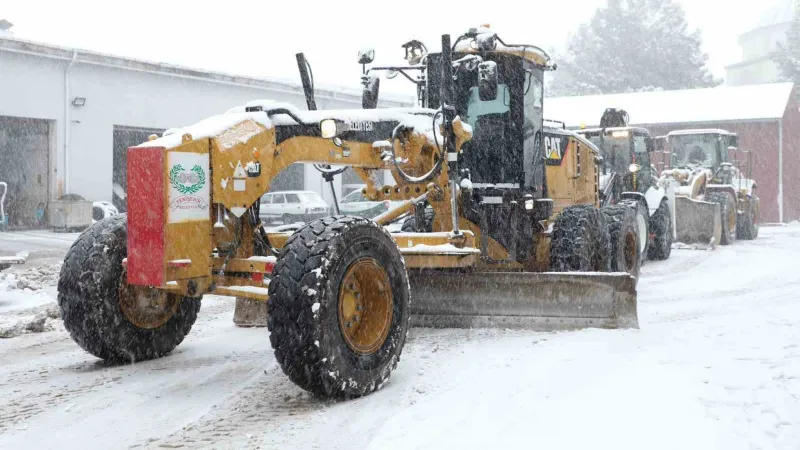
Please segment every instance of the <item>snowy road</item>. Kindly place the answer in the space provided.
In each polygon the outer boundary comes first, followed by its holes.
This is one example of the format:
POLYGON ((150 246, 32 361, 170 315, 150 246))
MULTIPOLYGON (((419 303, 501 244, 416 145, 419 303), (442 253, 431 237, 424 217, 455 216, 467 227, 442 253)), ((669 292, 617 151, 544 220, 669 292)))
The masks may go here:
MULTIPOLYGON (((800 226, 762 228, 759 239, 712 251, 674 250, 671 260, 646 264, 639 285, 640 330, 588 330, 576 332, 542 333, 489 330, 412 330, 400 364, 385 388, 365 398, 346 402, 318 402, 284 378, 271 353, 266 329, 237 329, 232 322, 232 300, 208 296, 193 331, 171 356, 133 366, 107 366, 80 350, 54 320, 54 330, 0 340, 0 448, 202 448, 439 449, 443 448, 642 449, 800 449, 800 270, 800 226)), ((33 300, 21 298, 22 290, 4 290, 0 280, 0 302, 12 300, 41 308, 53 288, 28 293, 33 300)), ((17 307, 0 314, 20 314, 17 307)))

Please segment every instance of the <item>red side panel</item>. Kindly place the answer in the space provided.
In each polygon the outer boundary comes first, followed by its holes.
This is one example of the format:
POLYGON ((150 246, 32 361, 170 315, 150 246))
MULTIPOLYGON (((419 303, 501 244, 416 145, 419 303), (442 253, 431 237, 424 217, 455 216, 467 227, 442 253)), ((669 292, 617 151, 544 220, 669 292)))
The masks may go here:
POLYGON ((165 149, 161 147, 153 148, 130 147, 128 151, 127 161, 128 257, 127 268, 129 284, 139 285, 162 286, 165 282, 165 218, 164 167, 165 149))

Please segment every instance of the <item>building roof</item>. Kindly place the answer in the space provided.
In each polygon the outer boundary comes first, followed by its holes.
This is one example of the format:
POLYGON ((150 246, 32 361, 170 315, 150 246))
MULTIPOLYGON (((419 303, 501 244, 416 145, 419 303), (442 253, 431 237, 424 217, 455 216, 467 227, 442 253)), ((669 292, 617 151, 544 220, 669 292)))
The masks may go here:
POLYGON ((773 83, 769 84, 742 86, 723 86, 714 88, 601 95, 548 98, 544 99, 544 113, 547 118, 563 121, 570 127, 586 126, 591 127, 599 126, 600 119, 606 108, 621 108, 629 113, 631 124, 646 125, 669 123, 689 123, 770 120, 776 120, 783 117, 794 88, 793 83, 773 83))
POLYGON ((784 23, 791 22, 797 10, 796 0, 778 0, 765 10, 761 14, 758 18, 753 27, 754 29, 784 23))
MULTIPOLYGON (((303 95, 302 84, 274 78, 258 78, 205 70, 120 56, 88 50, 65 47, 22 39, 9 35, 0 34, 0 52, 5 51, 67 61, 75 59, 76 63, 105 66, 126 70, 140 71, 162 75, 193 79, 215 83, 233 85, 258 89, 278 91, 303 95)), ((318 98, 335 99, 361 102, 361 89, 316 84, 315 93, 318 98)), ((408 106, 414 104, 414 98, 401 95, 381 94, 381 103, 388 106, 408 106)))

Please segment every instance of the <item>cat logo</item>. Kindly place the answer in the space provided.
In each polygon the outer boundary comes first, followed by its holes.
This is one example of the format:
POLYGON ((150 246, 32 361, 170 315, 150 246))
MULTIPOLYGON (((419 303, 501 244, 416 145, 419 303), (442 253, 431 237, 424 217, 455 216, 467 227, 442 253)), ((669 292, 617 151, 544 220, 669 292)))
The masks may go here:
POLYGON ((547 165, 552 166, 560 166, 567 151, 569 140, 568 136, 551 135, 545 134, 543 138, 547 165))
POLYGON ((547 158, 551 159, 562 160, 561 145, 561 137, 553 137, 545 136, 544 140, 547 158))

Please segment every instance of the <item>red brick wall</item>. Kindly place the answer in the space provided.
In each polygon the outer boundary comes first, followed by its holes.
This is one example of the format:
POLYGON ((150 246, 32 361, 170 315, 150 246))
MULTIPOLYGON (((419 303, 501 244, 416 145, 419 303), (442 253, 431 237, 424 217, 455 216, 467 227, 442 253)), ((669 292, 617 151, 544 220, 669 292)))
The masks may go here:
POLYGON ((792 95, 783 118, 783 187, 784 223, 800 219, 800 112, 797 97, 792 95))
MULTIPOLYGON (((701 123, 666 125, 637 125, 648 129, 653 136, 664 135, 671 131, 684 129, 717 128, 737 133, 739 138, 739 148, 743 150, 749 150, 753 152, 753 177, 757 183, 757 193, 761 202, 761 222, 778 222, 779 215, 778 200, 778 122, 773 120, 766 122, 731 122, 701 123)), ((786 204, 788 181, 794 180, 793 198, 800 199, 800 170, 800 163, 795 164, 795 170, 790 173, 786 170, 787 166, 787 147, 784 143, 784 220, 788 219, 786 204)), ((800 149, 798 142, 797 132, 795 132, 795 154, 798 158, 796 149, 800 149)), ((800 117, 792 123, 796 130, 800 129, 800 117)), ((784 131, 786 135, 786 127, 790 124, 784 123, 784 131)), ((796 206, 795 215, 800 211, 796 206)))

